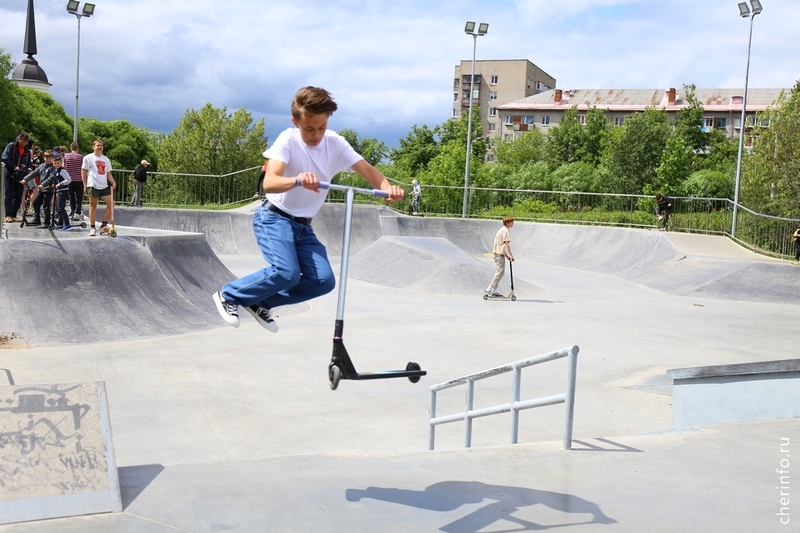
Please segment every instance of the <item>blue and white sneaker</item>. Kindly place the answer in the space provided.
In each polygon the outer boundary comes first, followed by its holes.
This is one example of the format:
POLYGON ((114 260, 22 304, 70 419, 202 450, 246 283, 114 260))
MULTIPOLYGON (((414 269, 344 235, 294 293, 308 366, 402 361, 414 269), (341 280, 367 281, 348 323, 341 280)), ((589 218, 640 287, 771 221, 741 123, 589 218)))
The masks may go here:
POLYGON ((240 324, 237 305, 228 302, 222 297, 221 292, 216 292, 212 294, 212 298, 221 317, 230 325, 238 328, 240 324))
POLYGON ((264 328, 272 332, 278 332, 279 328, 277 324, 271 316, 270 310, 256 305, 244 307, 257 321, 264 328))
POLYGON ((61 226, 60 231, 70 231, 72 230, 72 226, 70 225, 66 225, 62 227, 61 226))

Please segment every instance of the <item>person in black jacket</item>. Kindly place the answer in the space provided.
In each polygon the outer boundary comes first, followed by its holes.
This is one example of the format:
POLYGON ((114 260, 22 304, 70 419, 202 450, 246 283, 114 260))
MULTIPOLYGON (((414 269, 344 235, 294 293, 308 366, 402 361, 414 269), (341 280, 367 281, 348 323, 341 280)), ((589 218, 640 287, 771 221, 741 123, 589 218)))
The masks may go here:
POLYGON ((51 150, 44 151, 44 163, 28 174, 24 178, 20 183, 25 184, 38 178, 38 185, 35 189, 35 194, 33 200, 34 217, 32 225, 36 225, 42 228, 49 228, 51 220, 51 207, 54 191, 56 170, 53 164, 53 154, 51 150), (45 218, 43 224, 40 215, 43 208, 45 218))
POLYGON ((27 133, 23 132, 18 135, 16 139, 5 147, 2 154, 2 160, 5 165, 5 174, 3 178, 5 182, 5 196, 4 200, 5 206, 6 222, 18 222, 17 214, 22 202, 24 186, 20 182, 20 178, 32 170, 30 150, 28 144, 30 139, 27 133))
POLYGON ((130 206, 142 207, 142 192, 143 186, 147 179, 147 168, 150 163, 146 160, 142 160, 139 166, 134 170, 134 186, 135 190, 134 195, 129 205, 130 206))
POLYGON ((660 231, 666 231, 667 229, 669 216, 673 209, 675 202, 673 198, 666 197, 660 194, 656 194, 657 205, 655 209, 655 213, 661 223, 660 231))

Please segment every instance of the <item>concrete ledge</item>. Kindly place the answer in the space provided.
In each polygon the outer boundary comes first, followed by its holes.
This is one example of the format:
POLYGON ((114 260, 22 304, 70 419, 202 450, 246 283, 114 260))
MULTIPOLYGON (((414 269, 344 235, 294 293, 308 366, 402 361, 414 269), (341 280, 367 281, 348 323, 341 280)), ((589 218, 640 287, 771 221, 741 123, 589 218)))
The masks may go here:
POLYGON ((738 376, 762 374, 800 371, 800 359, 791 359, 787 360, 769 361, 761 362, 685 368, 668 370, 666 375, 672 380, 726 376, 738 376))
POLYGON ((673 427, 680 427, 761 420, 785 419, 800 417, 800 359, 678 369, 671 370, 666 373, 673 381, 673 427))

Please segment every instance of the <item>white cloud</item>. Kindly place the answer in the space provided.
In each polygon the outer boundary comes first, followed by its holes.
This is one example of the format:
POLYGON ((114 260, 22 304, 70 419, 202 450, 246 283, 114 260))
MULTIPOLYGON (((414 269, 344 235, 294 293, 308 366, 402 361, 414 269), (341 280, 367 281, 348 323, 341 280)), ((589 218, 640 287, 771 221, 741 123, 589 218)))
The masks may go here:
MULTIPOLYGON (((561 88, 668 88, 693 83, 702 88, 743 86, 749 21, 739 18, 735 0, 674 0, 666 4, 649 0, 576 0, 561 2, 538 0, 386 1, 370 0, 271 2, 228 0, 222 4, 208 0, 97 0, 96 15, 81 22, 81 115, 107 119, 124 118, 160 131, 171 131, 188 108, 198 108, 207 103, 232 110, 245 106, 257 118, 265 117, 270 140, 289 124, 288 110, 294 91, 306 84, 321 85, 332 92, 341 107, 330 123, 335 129, 352 128, 363 137, 376 137, 395 147, 414 124, 434 126, 450 117, 453 66, 472 55, 472 39, 462 33, 465 20, 490 23, 489 34, 478 39, 478 59, 529 59, 557 79, 561 88)), ((800 76, 800 60, 795 51, 800 4, 792 0, 764 0, 764 12, 755 18, 750 83, 751 87, 791 87, 800 76)), ((38 59, 53 84, 51 93, 70 113, 74 102, 76 19, 64 11, 65 2, 36 0, 38 59)), ((21 61, 26 0, 5 0, 0 8, 0 45, 21 61)))

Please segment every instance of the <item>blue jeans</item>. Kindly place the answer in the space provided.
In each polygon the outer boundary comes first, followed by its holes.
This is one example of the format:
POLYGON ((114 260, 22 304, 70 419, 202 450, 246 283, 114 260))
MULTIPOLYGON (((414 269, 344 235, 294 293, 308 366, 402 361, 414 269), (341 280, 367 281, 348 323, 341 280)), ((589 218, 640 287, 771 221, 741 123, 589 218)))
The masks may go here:
POLYGON ((329 262, 325 248, 316 237, 311 227, 290 220, 269 210, 262 206, 256 212, 253 219, 254 233, 264 258, 270 266, 231 282, 224 286, 221 292, 224 299, 231 303, 244 306, 258 305, 270 309, 278 306, 296 304, 331 292, 335 286, 335 277, 329 262))

